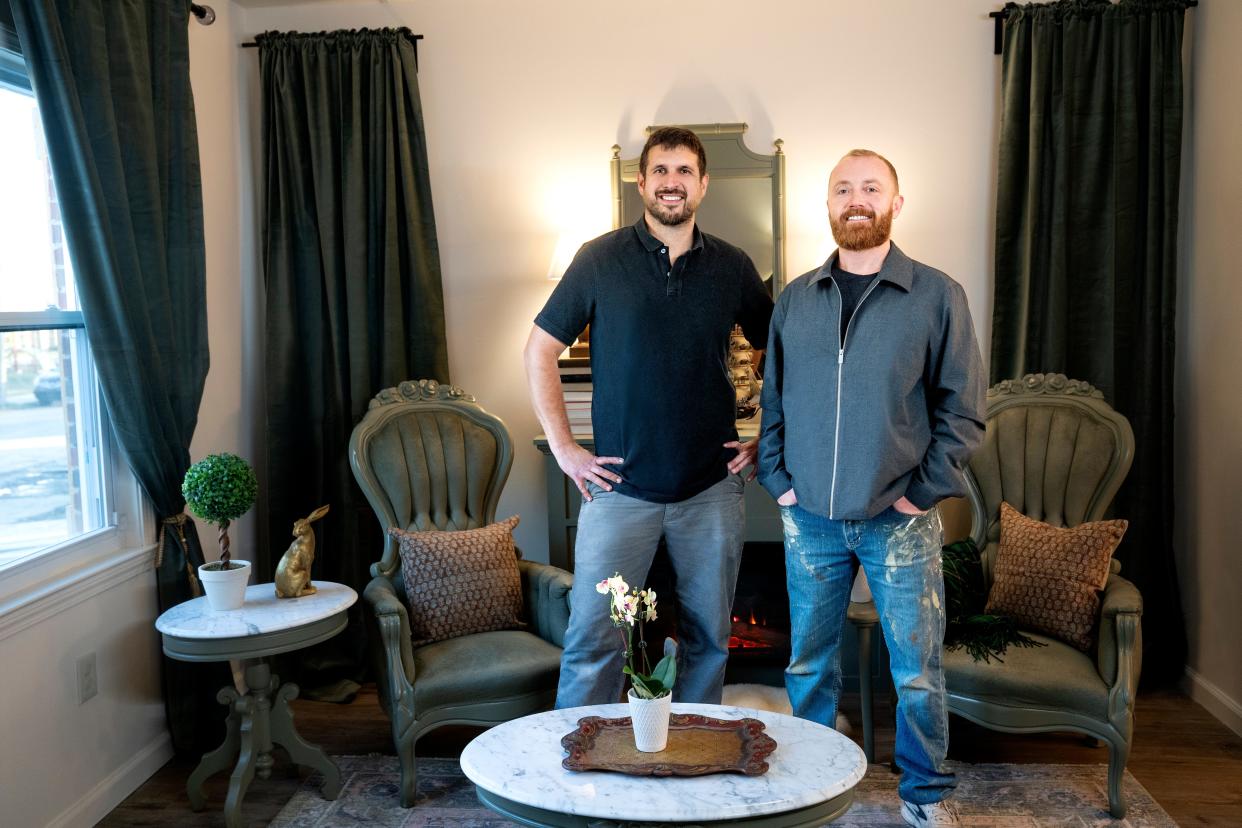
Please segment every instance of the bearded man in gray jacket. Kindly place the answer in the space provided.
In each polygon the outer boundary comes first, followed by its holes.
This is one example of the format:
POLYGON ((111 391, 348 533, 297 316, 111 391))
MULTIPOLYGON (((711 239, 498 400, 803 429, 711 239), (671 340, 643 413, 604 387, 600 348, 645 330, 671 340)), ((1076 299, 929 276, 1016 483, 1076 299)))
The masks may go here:
POLYGON ((792 282, 779 296, 771 322, 762 403, 759 480, 781 506, 794 644, 785 680, 795 715, 833 726, 840 692, 839 648, 853 577, 860 564, 866 573, 881 621, 898 696, 895 759, 903 774, 899 785, 904 820, 915 827, 960 824, 949 798, 956 780, 943 766, 947 750, 947 714, 942 663, 945 605, 941 560, 942 528, 936 505, 943 498, 964 494, 963 468, 983 438, 985 388, 982 361, 963 289, 945 274, 907 257, 890 239, 891 227, 903 204, 893 164, 871 150, 851 150, 830 173, 829 218, 838 249, 824 265, 792 282))

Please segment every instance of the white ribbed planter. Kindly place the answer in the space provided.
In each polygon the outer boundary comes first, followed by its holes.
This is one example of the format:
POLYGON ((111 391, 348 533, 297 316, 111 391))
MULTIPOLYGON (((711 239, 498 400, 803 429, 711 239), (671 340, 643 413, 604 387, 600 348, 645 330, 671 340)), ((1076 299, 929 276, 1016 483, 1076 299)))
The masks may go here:
POLYGON ((214 611, 223 611, 239 609, 244 605, 245 594, 252 568, 248 561, 233 560, 232 563, 241 564, 241 567, 225 570, 210 570, 205 568, 211 564, 204 564, 198 568, 199 579, 203 586, 210 608, 214 611))
POLYGON ((641 699, 632 689, 627 692, 636 749, 641 752, 660 752, 666 748, 671 710, 671 693, 655 699, 641 699))

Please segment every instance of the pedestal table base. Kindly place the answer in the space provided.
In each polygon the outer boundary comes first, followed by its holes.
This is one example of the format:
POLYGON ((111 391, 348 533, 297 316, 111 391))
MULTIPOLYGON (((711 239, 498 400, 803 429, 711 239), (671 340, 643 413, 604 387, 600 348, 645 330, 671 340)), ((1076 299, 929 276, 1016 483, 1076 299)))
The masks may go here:
POLYGON ((218 702, 230 707, 225 740, 217 749, 206 754, 188 779, 187 790, 192 810, 203 810, 206 800, 202 785, 206 779, 236 762, 230 779, 224 811, 227 828, 242 828, 241 803, 256 773, 261 780, 269 778, 273 764, 271 753, 274 745, 283 747, 294 763, 319 771, 325 778, 321 793, 325 799, 334 800, 341 790, 340 770, 322 749, 303 740, 295 730, 290 702, 298 695, 298 686, 292 683, 282 685, 264 660, 247 661, 244 680, 250 692, 242 696, 232 687, 224 687, 217 695, 218 702))

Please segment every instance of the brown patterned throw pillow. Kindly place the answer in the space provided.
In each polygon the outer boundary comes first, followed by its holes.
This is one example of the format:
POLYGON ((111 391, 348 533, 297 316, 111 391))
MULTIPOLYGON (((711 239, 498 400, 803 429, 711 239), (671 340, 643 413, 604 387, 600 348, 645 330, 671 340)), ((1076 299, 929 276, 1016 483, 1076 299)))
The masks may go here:
POLYGON ((455 531, 407 531, 392 527, 388 532, 397 540, 406 592, 413 643, 417 646, 473 633, 521 627, 522 596, 516 549, 512 534, 520 519, 514 516, 478 529, 455 531))
POLYGON ((1112 555, 1129 525, 1125 519, 1085 523, 1072 528, 1057 528, 1025 516, 1007 503, 1002 502, 1000 540, 994 568, 994 577, 985 612, 1010 616, 1021 626, 1053 636, 1087 652, 1093 645, 1092 632, 1098 617, 1100 600, 1099 593, 1107 583, 1112 555))

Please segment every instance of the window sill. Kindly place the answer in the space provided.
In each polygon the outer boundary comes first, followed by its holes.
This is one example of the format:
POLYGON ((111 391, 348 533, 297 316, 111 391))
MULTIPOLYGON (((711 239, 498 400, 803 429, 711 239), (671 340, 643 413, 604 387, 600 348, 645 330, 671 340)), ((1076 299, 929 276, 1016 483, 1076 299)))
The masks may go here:
POLYGON ((113 525, 90 532, 12 562, 0 570, 0 640, 65 608, 73 605, 133 576, 142 568, 153 569, 155 551, 153 514, 136 480, 126 465, 113 454, 113 525))
MULTIPOLYGON (((0 595, 0 641, 134 577, 144 571, 153 572, 155 543, 146 546, 111 552, 83 561, 76 556, 66 556, 54 575, 39 582, 34 586, 10 590, 6 579, 4 586, 5 595, 0 595)), ((56 554, 49 553, 38 557, 38 563, 49 563, 46 559, 56 554)), ((101 530, 98 534, 116 536, 114 530, 101 530)))

